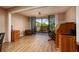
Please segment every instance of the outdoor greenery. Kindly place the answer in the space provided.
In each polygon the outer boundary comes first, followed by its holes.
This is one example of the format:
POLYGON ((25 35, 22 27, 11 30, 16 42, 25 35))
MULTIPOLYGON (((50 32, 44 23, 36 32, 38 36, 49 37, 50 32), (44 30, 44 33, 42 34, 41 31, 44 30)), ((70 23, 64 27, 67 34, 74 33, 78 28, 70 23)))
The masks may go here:
POLYGON ((36 25, 39 26, 48 26, 48 24, 44 23, 36 22, 36 25))
POLYGON ((39 32, 43 31, 41 32, 47 32, 49 28, 49 31, 55 31, 55 17, 53 16, 51 16, 49 20, 47 19, 41 19, 43 20, 39 19, 36 19, 36 23, 37 31, 39 32))
POLYGON ((41 22, 36 22, 36 26, 39 27, 40 27, 40 29, 36 31, 41 32, 42 31, 43 32, 47 32, 48 30, 48 24, 42 22, 40 23, 41 22))

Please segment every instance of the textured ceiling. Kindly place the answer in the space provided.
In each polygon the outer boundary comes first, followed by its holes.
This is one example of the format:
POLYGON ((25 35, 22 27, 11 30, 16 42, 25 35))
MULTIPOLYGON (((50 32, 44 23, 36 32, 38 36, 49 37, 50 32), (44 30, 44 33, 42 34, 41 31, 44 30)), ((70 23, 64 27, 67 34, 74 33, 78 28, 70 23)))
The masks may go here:
MULTIPOLYGON (((66 12, 71 6, 43 6, 41 7, 36 8, 32 8, 29 10, 24 10, 17 13, 19 14, 27 16, 31 16, 40 17, 45 17, 46 16, 55 14, 60 13, 66 12)), ((19 9, 19 10, 23 8, 21 7, 25 8, 28 8, 28 6, 20 6, 22 7, 18 6, 20 7, 12 6, 1 6, 2 8, 9 9, 13 9, 11 10, 15 9, 15 10, 19 9)), ((34 7, 34 6, 33 5, 33 7, 34 7)))
POLYGON ((19 14, 27 16, 31 16, 42 17, 55 14, 59 13, 63 13, 64 12, 70 8, 69 6, 61 6, 63 7, 57 6, 50 6, 48 7, 43 7, 34 9, 22 11, 23 12, 19 12, 19 14))

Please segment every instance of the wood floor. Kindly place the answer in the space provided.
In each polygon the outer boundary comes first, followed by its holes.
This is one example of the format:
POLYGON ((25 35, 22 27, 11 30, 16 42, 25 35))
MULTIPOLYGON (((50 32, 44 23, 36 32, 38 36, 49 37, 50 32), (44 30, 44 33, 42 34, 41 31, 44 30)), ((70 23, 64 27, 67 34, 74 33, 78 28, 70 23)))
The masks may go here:
POLYGON ((47 34, 45 33, 39 33, 39 34, 27 36, 23 37, 18 41, 10 43, 4 43, 3 46, 2 51, 5 52, 56 52, 55 42, 53 41, 48 41, 49 38, 47 34))

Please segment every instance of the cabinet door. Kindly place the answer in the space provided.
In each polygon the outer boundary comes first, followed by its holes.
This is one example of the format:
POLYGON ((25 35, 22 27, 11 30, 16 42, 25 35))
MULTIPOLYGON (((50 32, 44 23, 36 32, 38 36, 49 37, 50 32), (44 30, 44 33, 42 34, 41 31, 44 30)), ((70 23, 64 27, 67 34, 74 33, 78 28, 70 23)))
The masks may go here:
POLYGON ((16 41, 20 39, 20 31, 12 31, 12 36, 11 34, 12 40, 12 41, 16 41))
POLYGON ((76 39, 75 41, 76 37, 74 36, 70 36, 70 50, 71 52, 75 52, 76 50, 76 39))
POLYGON ((76 50, 76 40, 75 36, 62 35, 61 34, 61 38, 59 40, 59 47, 62 52, 75 52, 76 50))
POLYGON ((60 51, 64 52, 68 51, 67 50, 66 44, 67 46, 66 41, 67 37, 65 35, 61 35, 60 37, 59 35, 59 45, 60 51))

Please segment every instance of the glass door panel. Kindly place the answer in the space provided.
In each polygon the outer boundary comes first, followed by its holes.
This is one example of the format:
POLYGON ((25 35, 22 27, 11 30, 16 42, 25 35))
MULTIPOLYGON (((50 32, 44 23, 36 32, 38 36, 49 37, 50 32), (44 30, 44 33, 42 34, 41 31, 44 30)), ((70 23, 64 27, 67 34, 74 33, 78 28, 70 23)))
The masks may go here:
POLYGON ((41 27, 42 32, 48 32, 48 19, 47 18, 43 18, 42 20, 41 27))
POLYGON ((36 31, 39 32, 48 32, 48 19, 46 18, 38 18, 40 19, 36 19, 36 31))
POLYGON ((41 32, 41 19, 36 19, 36 30, 37 32, 41 32))

